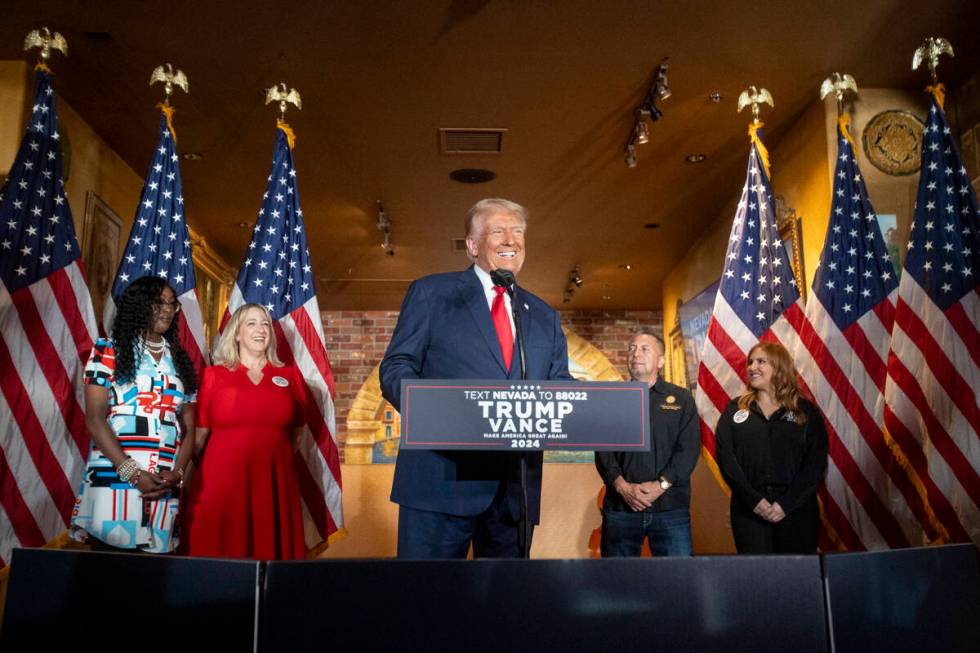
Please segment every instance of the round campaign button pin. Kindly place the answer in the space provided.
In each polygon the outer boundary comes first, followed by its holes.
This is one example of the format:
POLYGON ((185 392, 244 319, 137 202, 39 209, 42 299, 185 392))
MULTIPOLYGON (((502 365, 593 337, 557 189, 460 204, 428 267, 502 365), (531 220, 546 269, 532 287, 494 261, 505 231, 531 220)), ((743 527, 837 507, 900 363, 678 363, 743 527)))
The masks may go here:
POLYGON ((278 386, 283 387, 287 387, 289 384, 288 380, 283 377, 279 376, 274 376, 271 381, 278 386))
POLYGON ((676 400, 675 396, 671 395, 670 395, 666 397, 666 403, 668 404, 672 404, 676 402, 676 400))
POLYGON ((734 422, 740 424, 744 422, 748 419, 749 414, 748 410, 744 409, 740 409, 734 414, 733 419, 734 422))

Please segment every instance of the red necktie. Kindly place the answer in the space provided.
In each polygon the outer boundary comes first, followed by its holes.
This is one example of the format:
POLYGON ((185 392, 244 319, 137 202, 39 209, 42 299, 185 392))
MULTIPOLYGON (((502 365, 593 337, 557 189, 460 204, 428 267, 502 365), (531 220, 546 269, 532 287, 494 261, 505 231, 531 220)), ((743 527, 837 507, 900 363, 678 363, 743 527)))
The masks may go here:
POLYGON ((509 374, 513 353, 513 345, 514 341, 509 317, 506 308, 504 296, 505 288, 498 286, 494 286, 494 290, 496 294, 491 307, 491 316, 496 330, 499 343, 500 344, 506 368, 509 374))

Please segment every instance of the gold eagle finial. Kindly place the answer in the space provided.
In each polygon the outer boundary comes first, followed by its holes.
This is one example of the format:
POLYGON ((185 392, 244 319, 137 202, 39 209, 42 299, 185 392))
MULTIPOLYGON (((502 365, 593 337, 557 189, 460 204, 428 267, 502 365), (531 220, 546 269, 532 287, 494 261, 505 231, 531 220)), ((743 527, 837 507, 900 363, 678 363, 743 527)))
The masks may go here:
POLYGON ((752 109, 754 123, 759 124, 759 105, 763 103, 767 104, 771 107, 774 107, 774 102, 771 94, 767 89, 763 88, 758 89, 754 86, 749 86, 747 90, 743 91, 738 98, 738 112, 740 112, 747 106, 751 105, 752 109))
POLYGON ((939 61, 939 57, 943 54, 947 54, 952 58, 954 55, 953 49, 949 41, 941 37, 928 37, 919 48, 916 49, 913 56, 912 69, 917 70, 923 62, 927 60, 933 84, 938 83, 936 69, 939 61))
POLYGON ((278 84, 273 86, 266 90, 266 99, 265 104, 278 101, 282 121, 284 119, 287 104, 293 104, 298 110, 302 110, 300 93, 294 88, 288 88, 284 81, 278 84))
POLYGON ((150 85, 160 82, 164 83, 165 96, 164 103, 169 105, 169 100, 175 86, 189 94, 189 84, 188 79, 181 69, 174 69, 171 63, 166 63, 155 68, 151 74, 150 85))
POLYGON ((843 115, 843 101, 845 93, 851 92, 857 95, 858 89, 855 80, 851 75, 834 72, 831 76, 827 78, 822 82, 820 90, 820 97, 822 100, 832 93, 836 96, 838 112, 838 116, 843 115))
POLYGON ((60 51, 63 55, 67 56, 67 43, 63 36, 57 32, 51 32, 47 27, 43 27, 38 30, 31 31, 26 37, 24 43, 24 50, 27 51, 33 48, 40 48, 39 64, 46 66, 47 62, 50 57, 52 49, 60 51))

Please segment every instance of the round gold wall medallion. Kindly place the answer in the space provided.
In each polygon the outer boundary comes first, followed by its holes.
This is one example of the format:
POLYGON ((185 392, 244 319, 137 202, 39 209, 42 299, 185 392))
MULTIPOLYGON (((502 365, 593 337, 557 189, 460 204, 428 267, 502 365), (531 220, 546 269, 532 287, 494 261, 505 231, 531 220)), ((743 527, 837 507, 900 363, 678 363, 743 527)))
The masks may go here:
POLYGON ((865 152, 874 166, 888 174, 898 176, 908 175, 919 171, 924 123, 912 113, 901 110, 888 110, 875 115, 864 128, 862 139, 865 152))

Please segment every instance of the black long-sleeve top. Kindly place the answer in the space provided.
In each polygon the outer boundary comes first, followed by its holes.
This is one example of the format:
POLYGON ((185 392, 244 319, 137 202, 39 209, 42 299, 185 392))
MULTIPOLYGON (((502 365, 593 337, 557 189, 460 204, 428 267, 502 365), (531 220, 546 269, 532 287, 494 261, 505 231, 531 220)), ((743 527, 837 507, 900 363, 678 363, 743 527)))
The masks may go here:
POLYGON ((606 486, 604 509, 619 512, 632 510, 614 488, 614 482, 620 476, 632 483, 655 481, 662 476, 673 485, 645 512, 658 512, 686 508, 690 505, 690 478, 700 453, 700 439, 697 411, 693 397, 688 390, 659 378, 649 391, 651 444, 651 451, 642 453, 596 452, 596 467, 606 486))
POLYGON ((788 410, 779 407, 768 419, 753 401, 744 422, 736 423, 735 419, 738 409, 737 400, 732 400, 721 415, 716 430, 716 458, 722 474, 732 491, 733 500, 738 500, 751 512, 763 497, 771 502, 777 502, 787 515, 815 494, 817 487, 827 468, 828 440, 825 424, 819 411, 811 402, 801 398, 799 404, 806 417, 805 424, 800 424, 788 410))

